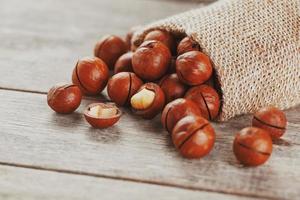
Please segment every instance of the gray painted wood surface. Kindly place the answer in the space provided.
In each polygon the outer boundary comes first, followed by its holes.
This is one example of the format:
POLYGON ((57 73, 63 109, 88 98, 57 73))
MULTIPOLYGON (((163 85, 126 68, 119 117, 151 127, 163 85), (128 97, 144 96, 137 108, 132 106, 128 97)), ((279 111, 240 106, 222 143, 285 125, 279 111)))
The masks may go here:
POLYGON ((26 0, 25 4, 23 0, 0 0, 0 66, 0 72, 1 76, 0 83, 0 87, 21 89, 39 91, 47 91, 51 85, 61 82, 67 82, 71 80, 71 73, 78 59, 85 56, 92 56, 94 45, 104 34, 110 34, 125 35, 131 27, 147 23, 170 15, 190 9, 201 4, 194 2, 182 2, 139 0, 74 0, 70 1, 66 0, 26 0))
POLYGON ((150 199, 171 200, 177 200, 188 199, 192 200, 207 199, 215 200, 219 199, 230 200, 250 200, 251 198, 213 193, 203 191, 193 191, 184 189, 147 184, 101 178, 86 176, 60 173, 22 168, 18 167, 0 166, 0 173, 1 177, 0 184, 0 199, 29 199, 46 200, 51 199, 60 200, 78 200, 82 199, 97 200, 101 199, 112 200, 118 199, 123 200, 129 199, 132 200, 150 199))
POLYGON ((43 169, 69 171, 73 173, 86 173, 90 175, 111 178, 117 178, 134 181, 179 187, 196 190, 202 190, 257 197, 289 199, 300 195, 299 187, 300 175, 300 141, 298 133, 300 127, 299 122, 299 114, 300 108, 293 109, 287 112, 289 123, 288 132, 282 141, 274 145, 274 151, 269 162, 263 166, 255 168, 246 168, 237 163, 232 152, 232 144, 235 133, 250 123, 250 116, 243 116, 232 120, 226 123, 213 124, 217 133, 217 138, 214 150, 205 158, 198 160, 188 160, 181 157, 175 150, 167 133, 163 131, 158 118, 152 121, 142 120, 126 111, 121 120, 116 126, 103 130, 92 129, 85 121, 81 113, 90 100, 85 100, 80 108, 76 113, 69 115, 60 115, 53 113, 46 105, 46 95, 2 90, 0 94, 0 108, 1 112, 0 119, 2 125, 0 137, 0 158, 1 162, 13 164, 20 164, 28 166, 37 166, 43 169))
POLYGON ((130 195, 131 199, 164 199, 191 199, 195 198, 222 199, 258 198, 265 199, 297 199, 300 195, 300 122, 299 107, 286 111, 289 122, 288 131, 284 138, 275 144, 273 155, 266 165, 255 168, 245 168, 236 161, 232 152, 232 144, 235 132, 250 124, 251 116, 242 116, 225 123, 213 123, 217 133, 216 145, 210 155, 200 160, 184 160, 175 150, 167 133, 163 131, 158 117, 152 121, 143 120, 133 115, 126 109, 121 121, 116 126, 103 130, 92 129, 83 119, 82 110, 88 103, 104 99, 86 98, 78 111, 70 115, 59 115, 52 112, 47 106, 45 93, 54 83, 70 81, 70 74, 78 58, 91 55, 94 42, 103 35, 111 33, 124 35, 131 26, 147 23, 203 4, 187 1, 130 0, 126 1, 118 0, 105 1, 89 0, 85 1, 79 0, 70 1, 66 0, 26 0, 0 0, 0 89, 0 153, 0 196, 4 199, 40 199, 41 197, 51 199, 96 199, 101 196, 106 199, 113 199, 130 195))

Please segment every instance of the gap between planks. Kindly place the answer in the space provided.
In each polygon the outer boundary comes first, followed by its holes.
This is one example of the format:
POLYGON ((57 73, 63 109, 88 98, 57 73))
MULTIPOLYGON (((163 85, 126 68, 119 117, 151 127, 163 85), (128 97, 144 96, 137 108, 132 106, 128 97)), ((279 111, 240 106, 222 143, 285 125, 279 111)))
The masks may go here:
MULTIPOLYGON (((47 92, 38 91, 34 90, 20 89, 16 88, 0 87, 0 90, 16 92, 20 92, 36 94, 47 95, 47 92)), ((97 96, 91 97, 93 96, 83 96, 82 99, 87 100, 94 100, 98 97, 97 96)), ((104 98, 106 97, 100 97, 100 99, 106 102, 106 101, 110 101, 104 98)), ((295 123, 289 122, 290 125, 296 125, 295 123)), ((292 143, 295 145, 300 145, 300 143, 292 143)), ((278 143, 280 143, 283 141, 279 140, 278 143)), ((276 144, 275 142, 274 144, 276 144)))
POLYGON ((47 94, 47 92, 38 91, 32 90, 20 89, 14 88, 0 87, 0 90, 12 91, 23 92, 29 93, 40 94, 47 94))
MULTIPOLYGON (((14 88, 0 87, 0 90, 9 91, 22 92, 36 94, 47 95, 47 92, 45 92, 33 90, 20 89, 14 88)), ((83 96, 82 98, 86 100, 94 100, 96 97, 83 96)))
POLYGON ((14 167, 30 169, 37 170, 53 172, 66 174, 84 176, 92 177, 97 178, 102 178, 114 180, 125 181, 136 183, 139 183, 148 184, 166 187, 170 187, 174 188, 190 190, 194 191, 198 191, 216 193, 230 195, 244 197, 254 198, 258 199, 262 199, 277 200, 277 198, 273 198, 268 196, 254 195, 249 195, 241 193, 235 192, 233 193, 225 191, 215 190, 206 189, 202 189, 198 187, 191 187, 168 183, 162 182, 153 181, 138 179, 128 177, 103 175, 95 173, 92 173, 80 171, 61 169, 52 168, 39 166, 29 165, 17 163, 13 163, 3 162, 0 161, 0 165, 14 167))

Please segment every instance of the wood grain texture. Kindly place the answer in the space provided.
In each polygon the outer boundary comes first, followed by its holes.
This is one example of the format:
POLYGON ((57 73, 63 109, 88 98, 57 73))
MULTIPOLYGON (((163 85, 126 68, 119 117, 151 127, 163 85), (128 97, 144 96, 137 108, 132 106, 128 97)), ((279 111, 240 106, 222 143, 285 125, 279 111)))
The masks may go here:
POLYGON ((0 165, 0 198, 13 199, 46 199, 77 199, 96 198, 103 194, 108 199, 130 195, 131 199, 140 199, 139 192, 152 198, 189 199, 240 199, 245 196, 267 199, 297 199, 300 195, 300 122, 299 107, 288 111, 289 127, 288 134, 274 145, 274 152, 268 164, 255 168, 245 168, 238 164, 232 152, 232 143, 235 133, 240 129, 250 124, 250 116, 236 118, 226 123, 214 124, 217 134, 216 146, 210 155, 200 160, 187 160, 179 156, 172 144, 167 133, 163 131, 158 118, 152 121, 146 121, 131 115, 127 109, 119 124, 103 131, 92 129, 84 120, 81 113, 85 105, 94 100, 85 100, 78 111, 71 115, 59 115, 52 112, 46 105, 46 96, 38 93, 45 93, 50 87, 58 82, 69 82, 72 70, 78 58, 91 55, 94 43, 104 34, 112 34, 124 35, 131 26, 147 23, 201 5, 199 1, 141 0, 112 0, 108 1, 96 0, 63 0, 26 0, 0 0, 0 88, 5 88, 9 90, 0 90, 0 164, 4 164, 27 167, 32 169, 14 168, 0 165), (24 93, 28 90, 36 93, 24 93), (86 176, 79 176, 75 174, 81 174, 86 176), (20 91, 8 91, 12 89, 20 91), (32 170, 43 169, 44 171, 32 170))
POLYGON ((234 119, 226 123, 214 124, 217 134, 217 140, 214 150, 205 158, 198 160, 188 160, 181 157, 175 150, 166 132, 163 131, 158 118, 152 121, 141 120, 126 111, 120 122, 115 126, 108 129, 98 130, 90 128, 80 113, 89 101, 84 101, 78 112, 71 115, 57 115, 47 108, 45 95, 0 90, 0 120, 2 124, 0 132, 0 161, 7 163, 18 163, 31 166, 37 166, 47 169, 57 169, 70 171, 74 173, 89 173, 93 175, 178 187, 196 190, 203 190, 273 199, 297 199, 300 194, 299 186, 300 180, 300 139, 299 135, 300 107, 287 111, 289 122, 288 132, 281 141, 274 145, 274 151, 267 165, 255 168, 245 168, 238 164, 232 152, 232 144, 235 132, 251 123, 248 115, 234 119))
POLYGON ((47 200, 50 199, 77 200, 81 199, 98 200, 100 199, 105 200, 125 199, 136 200, 147 199, 174 200, 178 199, 179 200, 189 198, 187 199, 195 200, 201 198, 207 199, 242 200, 250 200, 250 198, 204 192, 194 191, 169 187, 162 187, 155 185, 140 183, 136 183, 119 180, 115 180, 77 175, 58 173, 46 171, 12 167, 6 166, 0 166, 0 199, 21 199, 25 200, 30 199, 43 199, 47 200))
POLYGON ((26 0, 25 4, 23 0, 0 0, 0 72, 1 76, 0 83, 0 87, 39 91, 45 92, 53 85, 59 82, 69 82, 71 79, 71 73, 78 59, 85 56, 92 56, 94 45, 103 35, 110 34, 125 35, 132 26, 141 25, 174 14, 193 8, 202 4, 189 2, 152 1, 146 0, 84 0, 74 0, 70 1, 66 0, 26 0))

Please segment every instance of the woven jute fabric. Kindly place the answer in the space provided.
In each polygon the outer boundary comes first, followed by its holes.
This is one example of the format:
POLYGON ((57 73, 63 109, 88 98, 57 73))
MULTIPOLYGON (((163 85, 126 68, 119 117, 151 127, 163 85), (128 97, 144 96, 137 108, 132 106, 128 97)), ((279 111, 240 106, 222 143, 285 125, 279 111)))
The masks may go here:
POLYGON ((212 60, 220 86, 222 97, 222 106, 219 121, 225 121, 234 116, 246 113, 250 113, 262 107, 272 105, 284 109, 300 104, 300 0, 222 0, 208 6, 192 10, 158 21, 146 26, 134 35, 134 43, 139 44, 148 32, 155 29, 160 29, 169 31, 175 34, 185 34, 191 37, 200 44, 202 49, 212 60))

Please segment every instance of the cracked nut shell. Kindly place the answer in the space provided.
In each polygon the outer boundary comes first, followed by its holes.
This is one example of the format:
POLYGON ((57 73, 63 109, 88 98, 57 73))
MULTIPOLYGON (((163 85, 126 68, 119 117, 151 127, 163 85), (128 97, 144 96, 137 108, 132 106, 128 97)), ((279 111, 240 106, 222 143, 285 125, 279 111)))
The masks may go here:
POLYGON ((207 85, 199 85, 201 86, 196 86, 189 89, 186 94, 184 98, 189 99, 195 102, 201 111, 203 117, 209 120, 214 120, 218 115, 220 107, 220 99, 218 93, 211 87, 207 85))
POLYGON ((96 128, 106 128, 111 126, 118 122, 122 114, 121 110, 114 105, 116 104, 110 103, 95 103, 91 104, 86 108, 84 112, 84 116, 87 122, 92 126, 96 128))
POLYGON ((91 95, 96 95, 100 93, 105 87, 107 83, 109 76, 109 71, 106 64, 100 59, 95 57, 93 58, 85 58, 81 59, 77 62, 76 66, 73 71, 72 78, 72 82, 79 87, 84 94, 91 95))
POLYGON ((165 96, 161 88, 157 84, 153 83, 147 83, 141 86, 141 87, 131 99, 131 105, 134 113, 146 119, 150 119, 154 118, 157 114, 161 112, 165 104, 165 96))
POLYGON ((266 107, 258 110, 254 115, 252 122, 252 125, 256 127, 261 128, 267 131, 273 139, 277 139, 279 138, 285 133, 287 124, 287 120, 285 115, 284 112, 275 107, 271 106, 270 107, 266 107))
POLYGON ((179 120, 186 116, 190 115, 197 116, 201 116, 201 112, 198 107, 193 101, 187 99, 181 98, 179 98, 167 104, 163 110, 161 121, 163 125, 164 128, 170 133, 171 133, 174 127, 179 120))
POLYGON ((199 117, 191 116, 187 116, 178 121, 178 122, 175 126, 172 132, 172 140, 175 146, 179 151, 181 155, 187 158, 199 158, 203 157, 209 153, 213 148, 215 141, 215 132, 213 128, 207 120, 202 117, 198 116, 199 117))
POLYGON ((47 102, 50 108, 52 108, 55 112, 59 113, 64 114, 72 113, 74 111, 78 108, 80 104, 82 99, 82 95, 81 91, 78 86, 71 84, 59 84, 54 86, 49 90, 49 91, 47 95, 47 102))
POLYGON ((259 128, 253 127, 248 127, 243 129, 235 136, 235 137, 233 145, 233 150, 236 157, 240 162, 241 163, 247 166, 257 166, 262 164, 266 162, 269 158, 272 152, 272 140, 269 134, 264 130, 259 128))
POLYGON ((108 82, 107 89, 108 95, 113 102, 120 106, 127 105, 130 101, 131 97, 135 94, 142 85, 143 83, 141 79, 137 77, 134 73, 130 72, 120 72, 111 77, 109 81, 108 82))

